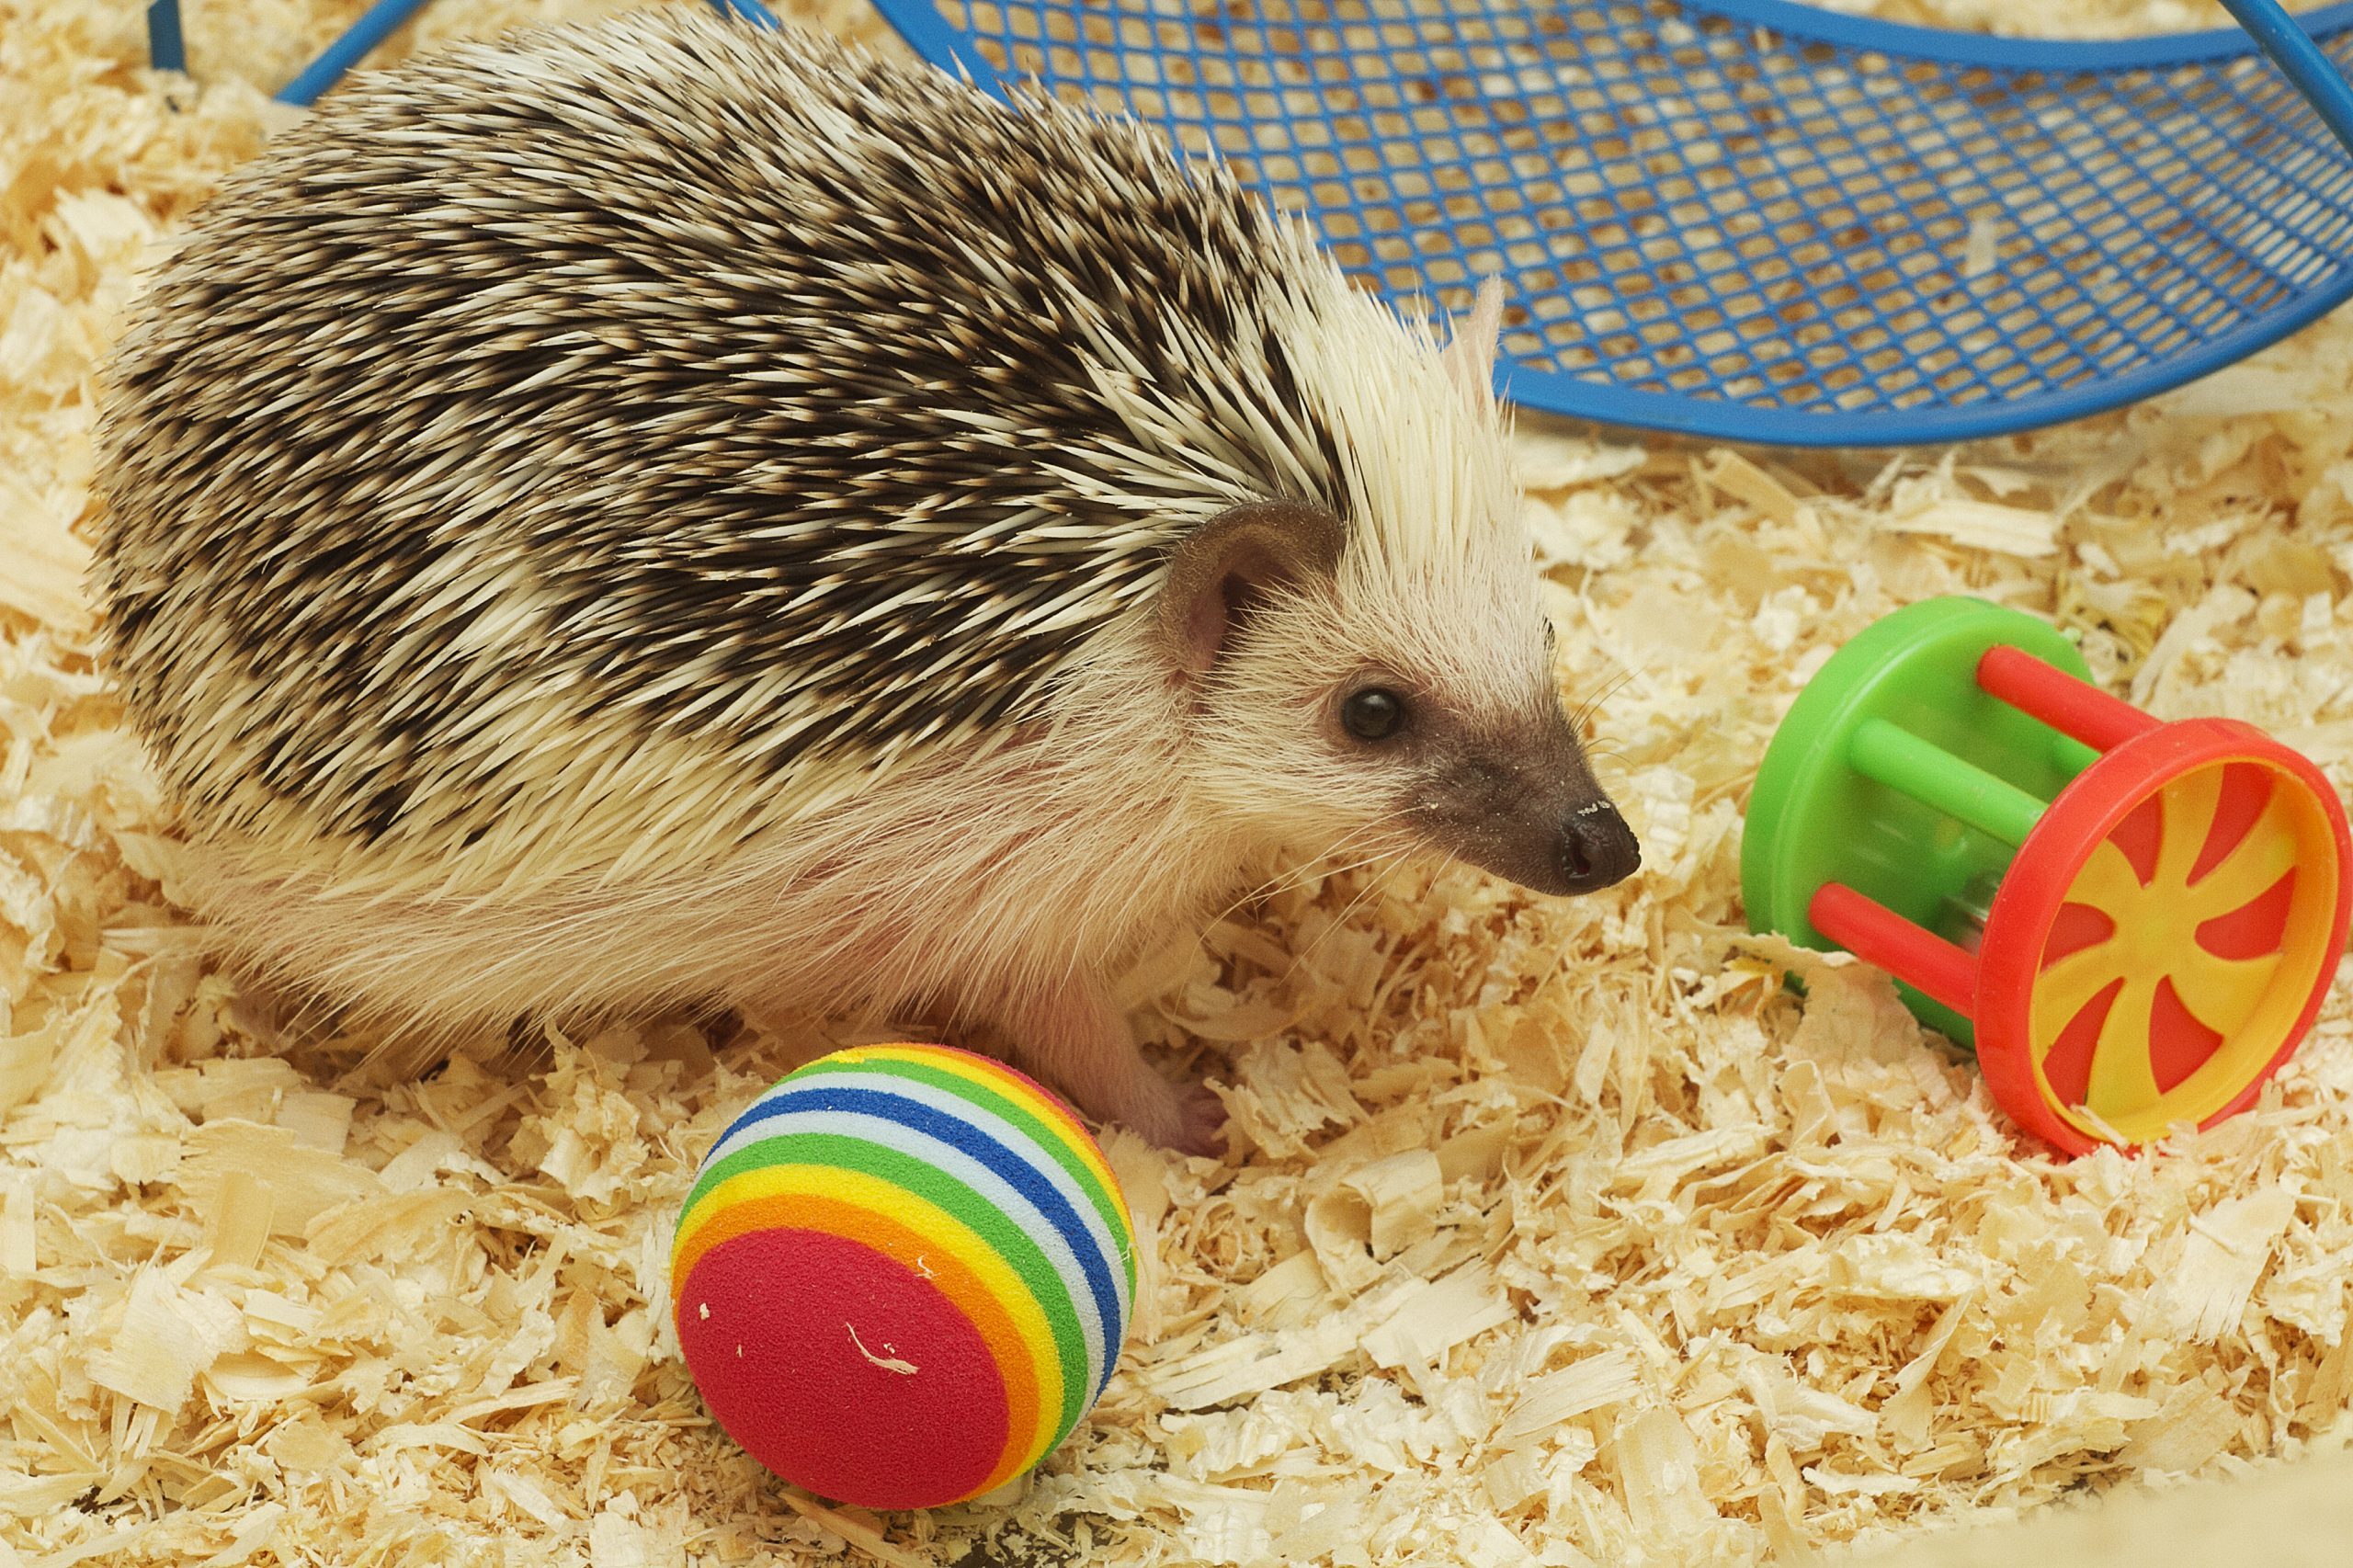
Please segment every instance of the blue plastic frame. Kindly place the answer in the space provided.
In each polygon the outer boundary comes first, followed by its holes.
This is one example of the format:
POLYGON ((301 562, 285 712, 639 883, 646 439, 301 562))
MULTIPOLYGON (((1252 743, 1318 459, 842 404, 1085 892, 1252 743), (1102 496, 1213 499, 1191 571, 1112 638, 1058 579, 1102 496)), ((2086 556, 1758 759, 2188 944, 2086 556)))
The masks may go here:
POLYGON ((278 101, 308 108, 357 63, 431 0, 377 0, 350 28, 276 97, 278 101))
POLYGON ((181 14, 177 0, 153 0, 145 14, 148 33, 151 69, 186 73, 187 63, 181 14))
MULTIPOLYGON (((1856 17, 1788 0, 1681 0, 1688 8, 1749 22, 1774 32, 1860 49, 1949 62, 2051 71, 2103 71, 2241 57, 2255 51, 2247 30, 2234 27, 2117 40, 2045 40, 1981 34, 1856 17)), ((2353 26, 2353 0, 2304 12, 2300 19, 2307 35, 2331 33, 2353 26)), ((2227 9, 2241 10, 2232 0, 2219 0, 2227 9)), ((2259 14, 2270 6, 2245 7, 2259 14)))

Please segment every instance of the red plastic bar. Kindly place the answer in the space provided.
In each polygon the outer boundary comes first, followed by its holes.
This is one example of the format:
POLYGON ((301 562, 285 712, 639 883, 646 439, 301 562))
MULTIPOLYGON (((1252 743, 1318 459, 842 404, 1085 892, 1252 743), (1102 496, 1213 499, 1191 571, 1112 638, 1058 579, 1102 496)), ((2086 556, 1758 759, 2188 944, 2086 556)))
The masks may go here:
POLYGON ((1963 1017, 1973 1017, 1976 985, 1976 961, 1968 952, 1843 884, 1831 882, 1819 887, 1809 903, 1808 919, 1819 932, 1859 958, 1883 970, 1963 1017))
POLYGON ((2103 754, 2133 736, 2159 728, 2161 722, 2016 647, 1996 644, 1982 656, 1975 676, 1980 687, 1989 694, 2103 754))

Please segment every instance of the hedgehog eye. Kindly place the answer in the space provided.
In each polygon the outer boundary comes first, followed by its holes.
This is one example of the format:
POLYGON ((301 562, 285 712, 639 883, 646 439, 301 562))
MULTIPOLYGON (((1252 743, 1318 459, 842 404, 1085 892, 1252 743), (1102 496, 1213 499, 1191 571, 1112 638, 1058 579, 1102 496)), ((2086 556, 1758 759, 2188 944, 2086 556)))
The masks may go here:
POLYGON ((1403 727, 1406 715, 1404 703, 1397 694, 1385 688, 1370 687, 1354 692, 1345 700, 1342 710, 1342 722, 1348 733, 1359 740, 1374 742, 1388 738, 1403 727))

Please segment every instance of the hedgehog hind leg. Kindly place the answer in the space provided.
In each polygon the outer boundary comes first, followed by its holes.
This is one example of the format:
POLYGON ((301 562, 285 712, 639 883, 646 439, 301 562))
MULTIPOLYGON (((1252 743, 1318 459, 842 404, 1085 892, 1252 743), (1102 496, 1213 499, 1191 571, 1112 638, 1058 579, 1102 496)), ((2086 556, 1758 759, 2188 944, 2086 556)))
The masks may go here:
POLYGON ((525 1062, 547 1050, 542 1024, 555 1024, 575 1039, 601 1022, 653 1012, 673 999, 649 984, 642 954, 665 946, 638 938, 619 917, 553 917, 529 903, 381 897, 326 890, 299 866, 260 848, 199 844, 190 846, 171 896, 202 915, 210 960, 235 984, 256 1033, 305 1066, 355 1085, 378 1085, 428 1074, 456 1053, 525 1062))
POLYGON ((1145 1061, 1126 1022, 1099 978, 1084 974, 1032 990, 1018 990, 998 1000, 993 1015, 1015 1062, 1067 1096, 1092 1119, 1124 1125, 1155 1144, 1189 1154, 1214 1155, 1222 1145, 1224 1117, 1222 1101, 1207 1087, 1172 1085, 1145 1061))

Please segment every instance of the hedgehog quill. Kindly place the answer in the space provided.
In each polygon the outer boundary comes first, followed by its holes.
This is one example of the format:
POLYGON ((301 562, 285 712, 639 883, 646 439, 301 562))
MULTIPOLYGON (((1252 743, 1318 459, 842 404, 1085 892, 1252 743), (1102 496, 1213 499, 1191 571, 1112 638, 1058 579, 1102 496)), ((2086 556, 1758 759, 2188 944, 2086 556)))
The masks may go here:
POLYGON ((134 721, 182 805, 195 865, 188 891, 240 968, 428 1042, 537 1015, 572 1022, 699 1001, 924 1025, 1012 1057, 1100 1119, 1192 1151, 1215 1145, 1218 1102, 1153 1070, 1107 994, 1106 974, 1247 887, 1270 853, 1457 856, 1548 895, 1598 890, 1632 873, 1639 852, 1563 714, 1491 374, 1501 295, 1491 288, 1448 343, 1352 287, 1300 225, 1273 217, 1222 165, 1185 159, 1137 124, 1032 98, 1019 105, 818 39, 666 10, 462 47, 358 82, 228 180, 147 291, 112 366, 100 441, 109 659, 134 721))

